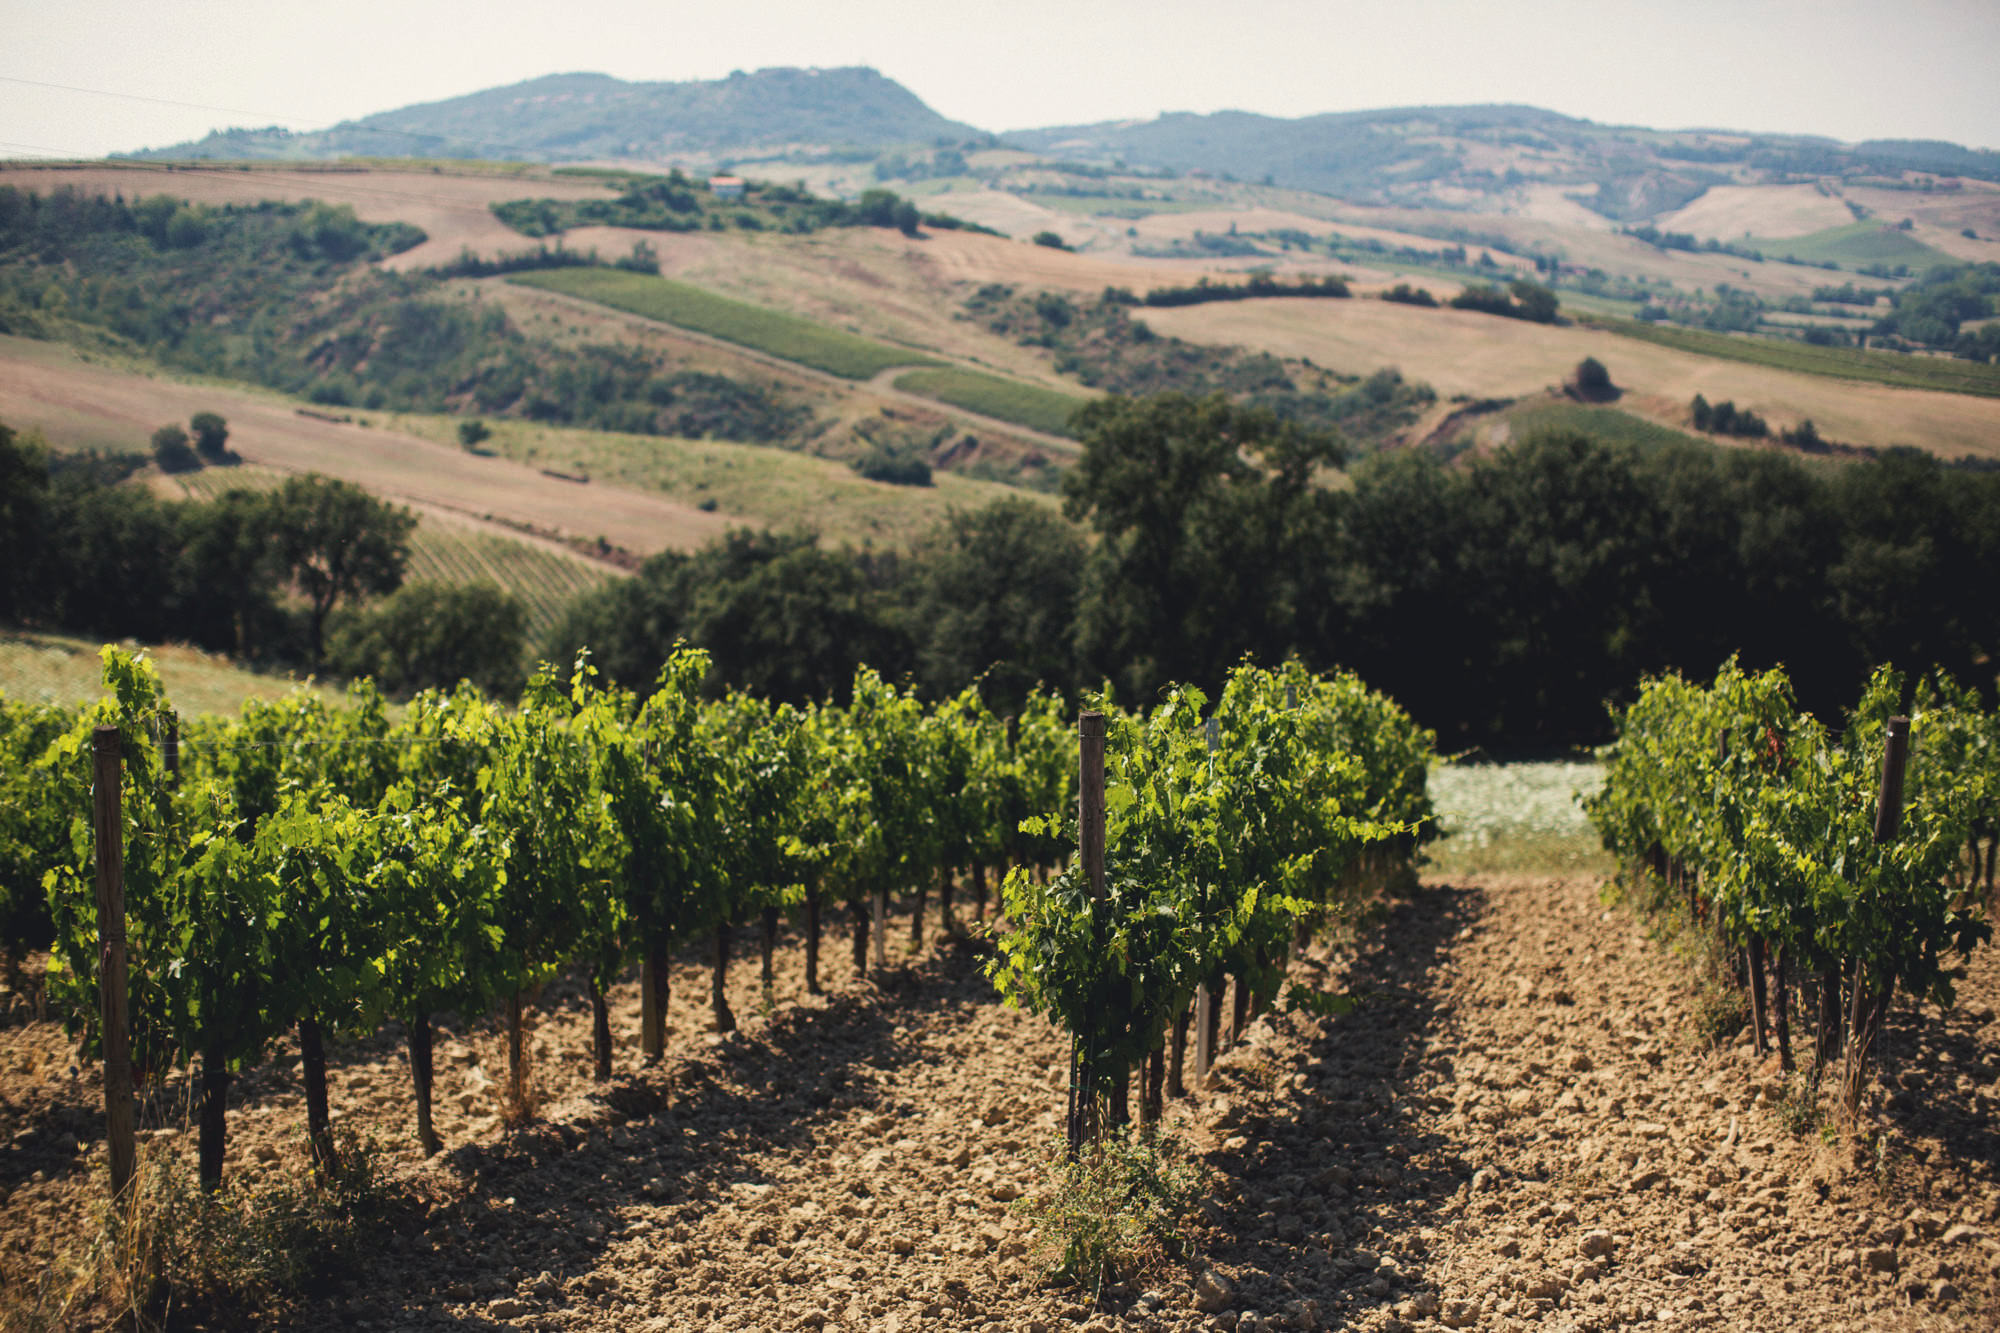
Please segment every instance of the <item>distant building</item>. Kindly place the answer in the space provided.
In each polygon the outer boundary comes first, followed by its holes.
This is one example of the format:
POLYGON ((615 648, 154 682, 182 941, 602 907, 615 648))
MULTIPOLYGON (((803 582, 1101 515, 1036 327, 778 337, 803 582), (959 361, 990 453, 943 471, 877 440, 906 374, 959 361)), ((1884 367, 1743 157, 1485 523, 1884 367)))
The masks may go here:
POLYGON ((740 177, 729 175, 718 175, 710 178, 708 183, 711 193, 719 200, 737 199, 742 197, 745 191, 745 181, 740 177))

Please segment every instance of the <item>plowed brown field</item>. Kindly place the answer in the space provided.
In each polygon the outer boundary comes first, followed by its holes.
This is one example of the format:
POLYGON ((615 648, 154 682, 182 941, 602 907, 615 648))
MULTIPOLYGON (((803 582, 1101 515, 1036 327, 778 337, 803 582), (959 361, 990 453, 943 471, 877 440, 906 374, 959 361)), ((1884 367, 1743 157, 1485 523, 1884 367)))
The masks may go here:
MULTIPOLYGON (((1882 1050, 1887 1099, 1872 1097, 1870 1147, 1789 1133, 1772 1104, 1776 1074, 1741 1046, 1707 1051, 1691 1040, 1685 967, 1585 880, 1518 876, 1431 883, 1349 946, 1299 962, 1306 975, 1366 997, 1340 1021, 1268 1015, 1218 1064, 1210 1090, 1174 1110, 1175 1125, 1213 1171, 1192 1259, 1100 1296, 1042 1285, 1014 1198, 1037 1187, 1037 1159, 1061 1111, 1064 1047, 1046 1025, 996 1005, 971 948, 939 941, 874 981, 850 976, 844 943, 827 940, 828 998, 804 997, 796 940, 781 941, 773 1008, 761 1018, 755 960, 734 967, 729 995, 745 1026, 727 1039, 708 1032, 706 974, 691 957, 675 968, 669 1061, 657 1071, 632 1072, 636 998, 629 984, 614 993, 621 1078, 607 1089, 588 1082, 588 1008, 573 985, 545 995, 534 1043, 547 1099, 540 1127, 505 1133, 495 1116, 500 1042, 485 1021, 439 1034, 439 1103, 447 1154, 420 1165, 409 1135, 405 1076, 394 1031, 336 1054, 335 1105, 346 1123, 375 1132, 436 1201, 427 1221, 298 1322, 326 1327, 616 1329, 1376 1329, 1988 1329, 2000 1304, 2000 1139, 1995 1132, 2000 966, 1979 956, 1953 1016, 1898 1014, 1882 1050)), ((33 1022, 0 1032, 0 1197, 10 1298, 73 1235, 102 1179, 92 1069, 72 1071, 54 1028, 33 1022)), ((303 1110, 288 1052, 235 1090, 231 1172, 296 1171, 303 1110)), ((150 1134, 149 1152, 191 1150, 170 1112, 150 1134)))

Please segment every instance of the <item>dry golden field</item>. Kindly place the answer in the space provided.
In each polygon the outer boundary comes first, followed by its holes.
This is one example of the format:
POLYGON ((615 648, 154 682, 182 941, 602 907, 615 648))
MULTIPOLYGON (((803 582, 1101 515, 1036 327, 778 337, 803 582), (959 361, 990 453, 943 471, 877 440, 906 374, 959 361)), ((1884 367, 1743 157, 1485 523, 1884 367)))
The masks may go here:
POLYGON ((1838 192, 1829 187, 1806 184, 1713 187, 1684 208, 1660 218, 1656 224, 1664 231, 1688 232, 1700 238, 1793 237, 1846 225, 1854 220, 1838 192))
POLYGON ((347 424, 301 415, 292 401, 273 394, 215 383, 191 383, 85 361, 65 349, 15 338, 0 338, 0 420, 18 428, 40 428, 58 447, 142 449, 153 428, 205 410, 218 411, 230 421, 230 445, 248 461, 290 472, 317 471, 355 483, 381 496, 587 541, 599 537, 638 553, 693 548, 742 520, 657 496, 551 478, 528 466, 498 457, 482 457, 385 427, 361 425, 365 412, 347 424))
POLYGON ((1824 436, 1864 446, 1912 443, 1951 458, 1963 454, 2000 457, 2000 400, 1850 382, 1706 358, 1586 328, 1534 325, 1465 311, 1429 310, 1363 299, 1348 301, 1261 300, 1147 311, 1144 318, 1159 331, 1199 341, 1238 343, 1357 374, 1392 364, 1409 376, 1429 380, 1441 395, 1518 396, 1558 383, 1587 355, 1603 361, 1627 395, 1621 406, 1669 424, 1680 425, 1695 392, 1751 408, 1781 427, 1810 417, 1824 436))

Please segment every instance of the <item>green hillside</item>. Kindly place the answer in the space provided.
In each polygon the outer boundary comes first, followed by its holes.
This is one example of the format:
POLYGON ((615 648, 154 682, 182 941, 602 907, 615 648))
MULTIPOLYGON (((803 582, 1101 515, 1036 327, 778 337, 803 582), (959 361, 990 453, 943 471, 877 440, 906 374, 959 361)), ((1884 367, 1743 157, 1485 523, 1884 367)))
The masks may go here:
POLYGON ((932 359, 804 319, 721 296, 687 284, 642 273, 598 268, 569 268, 518 274, 509 282, 559 292, 702 333, 850 379, 863 380, 892 367, 937 365, 932 359))
POLYGON ((1916 273, 1934 265, 1958 262, 1951 256, 1922 243, 1900 229, 1868 220, 1799 237, 1753 240, 1744 243, 1772 258, 1794 260, 1806 263, 1834 263, 1853 270, 1878 265, 1905 266, 1916 273))
POLYGON ((901 85, 869 68, 832 69, 771 68, 710 81, 628 82, 598 73, 557 74, 453 98, 375 114, 322 131, 295 133, 276 128, 214 132, 201 140, 129 155, 156 159, 306 159, 395 155, 565 161, 623 158, 670 160, 696 153, 788 146, 803 143, 864 147, 985 137, 976 128, 941 117, 901 85))
POLYGON ((987 373, 956 368, 914 370, 897 378, 894 387, 992 417, 1052 434, 1071 436, 1069 421, 1072 413, 1086 401, 1081 397, 987 373))

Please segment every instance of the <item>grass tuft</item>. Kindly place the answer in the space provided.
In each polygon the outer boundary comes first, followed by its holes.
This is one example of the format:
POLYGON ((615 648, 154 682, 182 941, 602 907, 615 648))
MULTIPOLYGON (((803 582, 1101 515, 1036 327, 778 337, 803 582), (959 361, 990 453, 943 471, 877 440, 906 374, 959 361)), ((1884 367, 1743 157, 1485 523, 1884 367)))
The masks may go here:
POLYGON ((133 1183, 119 1200, 105 1205, 96 1233, 75 1252, 47 1268, 34 1288, 13 1290, 0 1308, 0 1332, 45 1333, 87 1325, 131 1327, 144 1333, 185 1326, 270 1327, 288 1322, 298 1303, 360 1267, 413 1204, 411 1197, 381 1173, 377 1145, 348 1131, 337 1131, 338 1164, 323 1184, 302 1177, 255 1189, 228 1182, 217 1192, 203 1191, 188 1164, 171 1157, 149 1157, 143 1147, 133 1183))
POLYGON ((1045 1187, 1015 1204, 1015 1211, 1031 1222, 1047 1278, 1059 1284, 1086 1286, 1096 1295, 1106 1285, 1138 1277, 1185 1253, 1187 1227, 1204 1188, 1204 1170, 1173 1137, 1108 1133, 1071 1161, 1064 1141, 1056 1140, 1049 1149, 1045 1187))

